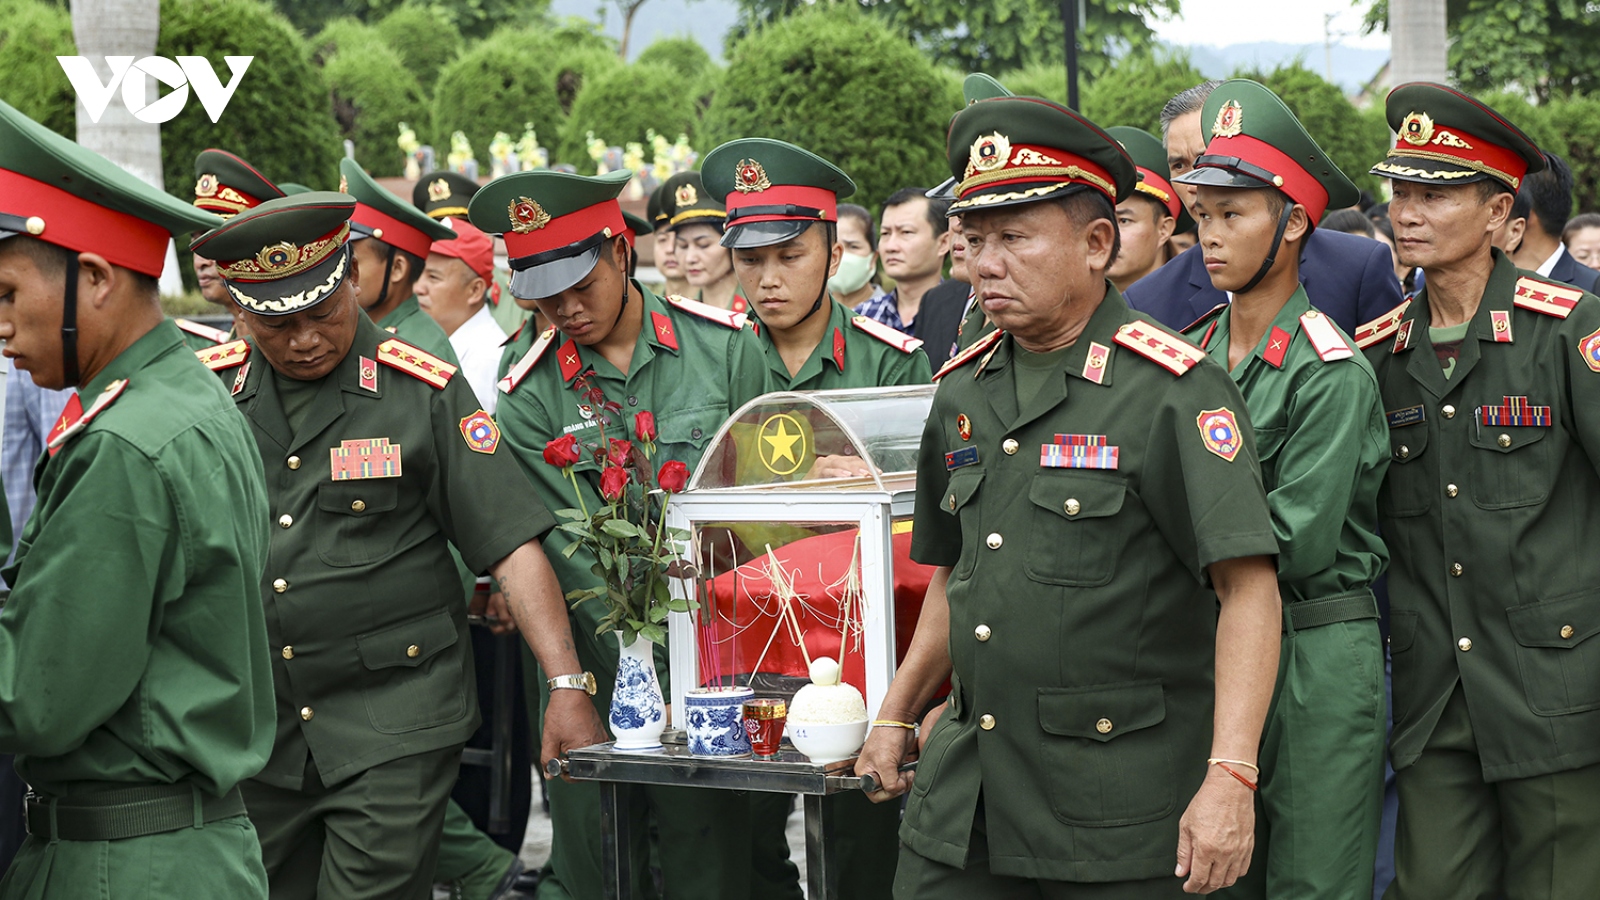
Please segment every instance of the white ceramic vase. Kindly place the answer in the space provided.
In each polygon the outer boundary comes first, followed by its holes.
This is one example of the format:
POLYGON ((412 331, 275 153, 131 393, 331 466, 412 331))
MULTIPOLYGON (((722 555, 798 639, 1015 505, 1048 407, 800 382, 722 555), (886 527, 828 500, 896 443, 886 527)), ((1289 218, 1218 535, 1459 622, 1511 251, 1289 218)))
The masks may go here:
POLYGON ((622 644, 622 632, 616 633, 620 652, 613 696, 609 714, 609 724, 615 739, 614 749, 628 751, 660 750, 662 746, 660 738, 666 724, 665 705, 654 665, 653 646, 648 640, 638 637, 630 644, 622 644))

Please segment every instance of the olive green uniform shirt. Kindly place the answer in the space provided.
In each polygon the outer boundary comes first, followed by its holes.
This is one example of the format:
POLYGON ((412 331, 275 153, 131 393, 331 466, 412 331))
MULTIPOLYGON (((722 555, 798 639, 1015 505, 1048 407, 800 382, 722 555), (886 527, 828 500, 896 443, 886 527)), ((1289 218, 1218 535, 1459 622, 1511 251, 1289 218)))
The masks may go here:
MULTIPOLYGON (((580 508, 572 480, 542 458, 547 443, 569 433, 588 445, 601 441, 596 411, 574 387, 575 378, 590 371, 589 383, 623 408, 605 427, 606 437, 634 440, 634 416, 643 410, 652 412, 658 433, 652 465, 657 469, 670 459, 683 462, 694 470, 713 435, 737 408, 761 393, 765 365, 760 346, 748 326, 733 328, 677 309, 641 286, 645 320, 626 376, 596 351, 581 346, 557 332, 540 357, 513 388, 503 379, 497 415, 510 447, 546 505, 553 509, 580 508), (669 335, 652 323, 665 323, 669 335)), ((616 670, 618 648, 612 636, 596 636, 595 630, 604 613, 598 600, 573 606, 570 618, 582 661, 609 687, 616 670)), ((590 567, 598 563, 585 549, 568 558, 561 552, 574 538, 557 529, 545 542, 546 552, 565 592, 599 586, 590 567)), ((572 467, 587 510, 604 506, 599 490, 600 465, 587 457, 572 467)))
POLYGON ((1204 778, 1212 733, 1216 610, 1205 567, 1220 560, 1276 553, 1277 545, 1241 397, 1226 372, 1180 338, 1136 316, 1108 281, 1106 296, 1056 373, 1031 400, 1018 405, 1013 387, 1014 344, 1008 335, 943 376, 921 441, 911 557, 924 564, 953 568, 948 584, 950 656, 954 669, 949 709, 927 739, 900 835, 913 852, 946 865, 964 867, 977 806, 984 805, 991 869, 997 875, 1089 883, 1172 877, 1180 817, 1204 778), (1101 437, 1099 469, 1043 466, 1046 445, 1101 437), (1181 375, 1117 340, 1127 322, 1169 347, 1163 358, 1187 352, 1195 364, 1181 375), (1238 421, 1217 449, 1209 449, 1201 418, 1222 409, 1238 421))
POLYGON ((459 365, 459 361, 449 341, 449 337, 435 320, 421 309, 417 298, 413 295, 404 301, 376 324, 381 328, 418 348, 436 356, 453 365, 459 365))
POLYGON ((178 327, 165 321, 121 353, 81 389, 86 409, 117 379, 128 382, 120 395, 36 466, 37 504, 23 532, 14 563, 3 572, 13 589, 0 617, 0 751, 17 754, 17 770, 36 791, 54 796, 133 785, 190 782, 217 796, 261 770, 271 752, 274 712, 265 622, 256 591, 267 554, 268 505, 253 439, 222 387, 183 345, 178 327))
POLYGON ((767 329, 756 326, 766 358, 767 391, 801 391, 915 385, 931 382, 931 367, 919 341, 908 351, 887 343, 856 325, 856 319, 864 319, 836 300, 830 299, 824 308, 829 314, 828 328, 819 344, 797 373, 791 376, 767 329))
MULTIPOLYGON (((362 315, 351 351, 320 384, 297 429, 289 426, 270 364, 255 350, 234 399, 253 429, 270 501, 271 546, 259 591, 264 599, 277 696, 278 730, 272 757, 260 780, 281 788, 300 789, 309 752, 325 784, 333 784, 380 763, 465 742, 479 723, 465 604, 449 545, 454 544, 470 570, 478 574, 554 526, 552 517, 516 467, 464 379, 452 377, 443 388, 377 361, 388 334, 362 315), (349 467, 364 448, 373 451, 371 468, 349 467)), ((225 385, 237 382, 238 368, 221 371, 225 385)))
MULTIPOLYGON (((1389 460, 1384 412, 1372 368, 1342 331, 1337 332, 1355 356, 1324 362, 1300 323, 1301 316, 1313 311, 1303 286, 1297 288, 1253 351, 1230 374, 1245 398, 1277 539, 1279 583, 1284 603, 1331 598, 1369 589, 1387 565, 1389 555, 1377 531, 1377 498, 1389 460)), ((1231 307, 1225 307, 1193 325, 1188 333, 1223 369, 1228 369, 1231 307)), ((1324 316, 1329 327, 1339 327, 1324 316)))
POLYGON ((1458 681, 1464 692, 1485 780, 1496 781, 1571 770, 1600 761, 1600 504, 1600 346, 1600 298, 1519 270, 1496 249, 1493 270, 1451 376, 1447 380, 1430 339, 1431 313, 1427 290, 1399 312, 1396 326, 1358 332, 1378 377, 1388 418, 1392 462, 1379 500, 1380 522, 1395 559, 1389 579, 1394 727, 1391 752, 1397 770, 1416 762, 1458 681))

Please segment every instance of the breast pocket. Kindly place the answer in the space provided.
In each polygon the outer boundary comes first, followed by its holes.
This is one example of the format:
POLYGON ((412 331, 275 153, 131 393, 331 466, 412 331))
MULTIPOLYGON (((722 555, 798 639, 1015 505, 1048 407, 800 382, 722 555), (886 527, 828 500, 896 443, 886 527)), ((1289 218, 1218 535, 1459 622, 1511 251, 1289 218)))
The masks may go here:
POLYGON ((727 411, 723 405, 697 407, 675 412, 663 417, 659 424, 659 442, 664 445, 672 445, 675 449, 668 452, 672 459, 698 460, 709 442, 725 420, 727 411))
POLYGON ((1522 681, 1530 708, 1536 713, 1547 716, 1575 713, 1600 708, 1600 626, 1600 594, 1586 593, 1508 609, 1507 616, 1513 636, 1517 642, 1516 653, 1522 681))
POLYGON ((366 565, 384 559, 393 552, 393 532, 386 527, 387 514, 397 509, 399 492, 398 479, 362 479, 358 480, 326 483, 319 486, 317 500, 317 539, 319 558, 329 566, 346 567, 366 565))
POLYGON ((1043 469, 1035 475, 1029 493, 1031 508, 1024 565, 1027 576, 1037 582, 1076 587, 1102 586, 1110 582, 1124 542, 1115 521, 1125 501, 1126 487, 1122 477, 1113 473, 1073 470, 1043 469))
POLYGON ((1176 786, 1167 730, 1159 727, 1165 718, 1164 693, 1160 682, 1135 682, 1075 689, 1039 688, 1039 723, 1043 732, 1040 759, 1048 778, 1054 812, 1061 821, 1070 825, 1104 827, 1136 824, 1164 818, 1176 807, 1176 786))
POLYGON ((980 530, 979 509, 975 501, 984 476, 984 470, 973 467, 959 469, 952 473, 939 508, 948 515, 957 516, 960 527, 963 551, 961 559, 953 573, 954 577, 964 578, 969 576, 975 564, 980 530))
POLYGON ((1430 510, 1437 487, 1424 462, 1429 448, 1430 437, 1426 424, 1390 429, 1391 462, 1379 496, 1380 514, 1386 517, 1401 518, 1422 515, 1430 510))
POLYGON ((1472 498, 1477 507, 1489 510, 1505 509, 1538 504, 1548 499, 1557 468, 1550 459, 1556 443, 1550 436, 1553 426, 1500 426, 1476 424, 1469 443, 1474 447, 1472 498))

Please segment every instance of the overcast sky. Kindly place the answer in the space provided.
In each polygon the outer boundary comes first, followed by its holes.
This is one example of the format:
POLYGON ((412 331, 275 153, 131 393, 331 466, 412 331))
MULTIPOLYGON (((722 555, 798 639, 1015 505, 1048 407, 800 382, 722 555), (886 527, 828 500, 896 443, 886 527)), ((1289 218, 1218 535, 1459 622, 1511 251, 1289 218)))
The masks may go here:
POLYGON ((1360 35, 1361 23, 1367 4, 1352 5, 1351 0, 1181 0, 1181 14, 1170 21, 1151 23, 1158 36, 1172 44, 1221 46, 1262 41, 1276 41, 1293 44, 1320 43, 1324 40, 1324 16, 1330 12, 1335 16, 1332 25, 1335 41, 1351 47, 1387 48, 1388 36, 1382 32, 1367 36, 1360 35))

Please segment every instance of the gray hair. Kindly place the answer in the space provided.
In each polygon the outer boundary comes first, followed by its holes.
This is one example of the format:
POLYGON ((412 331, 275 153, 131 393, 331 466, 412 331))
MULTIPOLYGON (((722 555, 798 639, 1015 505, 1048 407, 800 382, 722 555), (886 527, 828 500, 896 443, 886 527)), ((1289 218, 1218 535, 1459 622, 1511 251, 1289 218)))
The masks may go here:
POLYGON ((1171 123, 1180 117, 1200 111, 1212 93, 1222 82, 1218 80, 1208 80, 1198 85, 1182 91, 1170 99, 1162 108, 1159 118, 1163 141, 1167 138, 1171 123))

